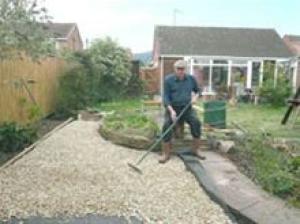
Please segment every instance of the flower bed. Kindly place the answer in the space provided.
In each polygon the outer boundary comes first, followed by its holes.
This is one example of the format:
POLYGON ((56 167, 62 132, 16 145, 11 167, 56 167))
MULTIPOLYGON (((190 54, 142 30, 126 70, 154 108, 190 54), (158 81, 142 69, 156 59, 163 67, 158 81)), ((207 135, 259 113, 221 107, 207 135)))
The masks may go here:
POLYGON ((122 114, 118 113, 116 114, 110 115, 105 118, 99 130, 100 134, 106 139, 116 144, 117 144, 137 149, 146 149, 155 139, 159 131, 159 129, 156 123, 145 115, 134 113, 128 113, 122 114))

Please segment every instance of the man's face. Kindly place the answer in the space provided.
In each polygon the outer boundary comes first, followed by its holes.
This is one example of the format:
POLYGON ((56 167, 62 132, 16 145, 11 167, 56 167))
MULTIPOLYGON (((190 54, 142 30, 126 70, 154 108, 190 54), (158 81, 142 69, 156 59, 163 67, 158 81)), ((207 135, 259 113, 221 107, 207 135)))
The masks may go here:
POLYGON ((176 70, 175 71, 176 75, 179 79, 183 79, 185 74, 185 68, 182 68, 178 67, 174 69, 176 70))

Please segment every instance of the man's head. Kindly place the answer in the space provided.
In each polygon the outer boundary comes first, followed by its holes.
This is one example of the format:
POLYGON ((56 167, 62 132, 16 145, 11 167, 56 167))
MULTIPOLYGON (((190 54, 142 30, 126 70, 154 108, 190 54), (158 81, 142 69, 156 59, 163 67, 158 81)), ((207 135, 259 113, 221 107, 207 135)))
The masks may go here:
POLYGON ((177 60, 174 64, 175 73, 176 75, 179 79, 183 79, 185 75, 186 66, 186 62, 183 60, 177 60))

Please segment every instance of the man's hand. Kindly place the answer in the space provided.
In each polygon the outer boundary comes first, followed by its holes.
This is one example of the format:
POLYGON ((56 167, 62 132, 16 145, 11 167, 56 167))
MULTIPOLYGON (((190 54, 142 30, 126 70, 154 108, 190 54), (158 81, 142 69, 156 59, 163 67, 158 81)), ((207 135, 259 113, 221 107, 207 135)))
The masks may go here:
POLYGON ((177 118, 177 115, 175 111, 173 110, 172 109, 170 113, 172 121, 175 122, 177 118))
POLYGON ((199 94, 192 94, 192 95, 191 99, 192 98, 191 102, 193 105, 196 104, 199 97, 199 94))
POLYGON ((169 105, 168 108, 172 121, 175 122, 177 118, 177 115, 175 111, 172 107, 173 106, 169 105))

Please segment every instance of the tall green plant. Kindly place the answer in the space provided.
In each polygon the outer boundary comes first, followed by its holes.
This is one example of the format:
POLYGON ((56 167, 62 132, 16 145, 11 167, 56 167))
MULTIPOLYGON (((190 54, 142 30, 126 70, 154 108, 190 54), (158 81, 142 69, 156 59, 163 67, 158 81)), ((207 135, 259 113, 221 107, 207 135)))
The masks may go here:
POLYGON ((131 67, 130 52, 118 45, 119 44, 108 37, 103 39, 99 39, 93 42, 88 52, 92 63, 92 71, 93 79, 97 81, 92 83, 95 85, 92 85, 95 96, 98 101, 105 101, 120 97, 124 95, 126 91, 126 86, 127 86, 131 76, 131 67))
POLYGON ((263 84, 263 85, 259 90, 259 94, 263 102, 266 103, 271 104, 269 105, 277 107, 284 106, 286 103, 286 99, 290 96, 292 92, 292 88, 290 83, 283 73, 279 73, 276 84, 274 83, 274 79, 270 78, 266 79, 263 84))
POLYGON ((140 96, 143 91, 143 84, 137 74, 131 74, 131 56, 129 51, 122 47, 116 42, 109 38, 96 40, 89 49, 82 52, 78 52, 74 54, 67 54, 66 59, 73 65, 62 77, 60 81, 60 85, 58 107, 58 112, 67 112, 67 113, 81 109, 87 106, 122 98, 140 96))
POLYGON ((77 110, 82 109, 86 106, 91 102, 90 86, 89 77, 87 71, 84 66, 80 65, 76 65, 67 71, 60 77, 59 82, 59 87, 57 95, 57 99, 56 112, 61 115, 68 116, 74 114, 77 110))
POLYGON ((2 123, 4 124, 0 124, 0 151, 5 152, 15 152, 23 149, 27 146, 31 144, 36 138, 37 137, 36 130, 32 128, 29 127, 21 126, 15 123, 2 123))
POLYGON ((42 24, 50 21, 50 18, 47 14, 47 10, 43 7, 40 6, 40 1, 36 0, 0 0, 0 59, 20 58, 24 54, 36 59, 43 55, 53 52, 54 46, 49 39, 42 24))

